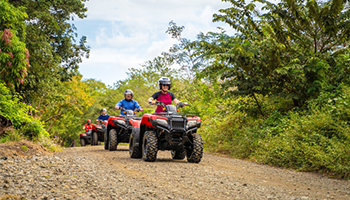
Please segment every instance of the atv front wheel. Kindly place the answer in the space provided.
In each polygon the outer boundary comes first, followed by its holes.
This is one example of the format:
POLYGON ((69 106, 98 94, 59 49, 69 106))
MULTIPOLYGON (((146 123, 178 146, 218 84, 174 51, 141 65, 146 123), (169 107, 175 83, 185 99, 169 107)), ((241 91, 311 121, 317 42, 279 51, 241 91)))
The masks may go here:
POLYGON ((109 141, 108 139, 109 145, 109 151, 113 151, 117 149, 118 142, 117 139, 117 133, 115 129, 111 129, 109 133, 109 141))
POLYGON ((140 145, 136 147, 135 144, 135 140, 133 134, 130 135, 129 144, 129 153, 131 158, 142 158, 142 154, 141 150, 140 145))
POLYGON ((92 144, 90 145, 97 145, 98 143, 98 137, 97 132, 93 132, 92 139, 92 144))
POLYGON ((201 135, 197 134, 194 134, 193 136, 193 140, 191 148, 188 150, 187 151, 187 161, 191 163, 198 163, 200 162, 203 155, 203 141, 201 135))
POLYGON ((85 146, 85 140, 81 138, 80 140, 81 146, 85 146))
POLYGON ((171 151, 171 153, 172 159, 181 160, 185 158, 186 156, 186 151, 185 149, 181 149, 177 151, 171 151))
POLYGON ((142 152, 143 158, 144 161, 153 162, 156 160, 158 148, 158 139, 155 132, 153 131, 146 131, 143 138, 142 152))

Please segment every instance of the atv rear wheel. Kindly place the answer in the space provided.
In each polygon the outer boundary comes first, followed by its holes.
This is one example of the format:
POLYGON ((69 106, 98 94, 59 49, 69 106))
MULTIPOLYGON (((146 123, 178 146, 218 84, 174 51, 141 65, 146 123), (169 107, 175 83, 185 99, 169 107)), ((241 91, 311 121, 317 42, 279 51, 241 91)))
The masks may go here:
POLYGON ((85 146, 85 140, 81 138, 80 140, 81 146, 85 146))
POLYGON ((177 151, 171 151, 171 153, 172 159, 181 160, 185 158, 186 156, 186 151, 185 149, 181 149, 177 151))
POLYGON ((133 134, 130 135, 129 144, 129 153, 131 158, 142 158, 142 152, 140 146, 140 145, 136 147, 135 144, 135 140, 133 134))
POLYGON ((188 150, 187 151, 187 161, 191 163, 198 163, 200 162, 203 155, 203 141, 201 135, 197 134, 194 134, 193 137, 192 145, 190 149, 188 150))
POLYGON ((156 160, 158 148, 158 138, 156 137, 156 133, 153 131, 146 131, 143 138, 142 152, 143 158, 144 161, 153 162, 156 160))
POLYGON ((117 133, 115 129, 111 129, 109 133, 109 141, 108 139, 109 143, 109 151, 113 151, 117 149, 118 142, 117 139, 117 133))
POLYGON ((93 132, 92 137, 92 144, 90 145, 97 145, 98 143, 98 137, 97 132, 93 132))

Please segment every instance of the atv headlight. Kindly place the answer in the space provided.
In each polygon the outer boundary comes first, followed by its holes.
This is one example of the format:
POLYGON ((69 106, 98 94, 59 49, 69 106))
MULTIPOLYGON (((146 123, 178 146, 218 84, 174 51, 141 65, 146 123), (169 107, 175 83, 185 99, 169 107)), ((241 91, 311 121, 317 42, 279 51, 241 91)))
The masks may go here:
POLYGON ((168 125, 168 122, 166 120, 162 119, 157 119, 157 122, 159 125, 166 126, 168 125))
POLYGON ((197 125, 197 121, 195 120, 190 120, 192 121, 188 121, 187 126, 189 127, 196 126, 197 125))
POLYGON ((125 121, 123 120, 117 120, 117 123, 124 125, 125 125, 125 121))

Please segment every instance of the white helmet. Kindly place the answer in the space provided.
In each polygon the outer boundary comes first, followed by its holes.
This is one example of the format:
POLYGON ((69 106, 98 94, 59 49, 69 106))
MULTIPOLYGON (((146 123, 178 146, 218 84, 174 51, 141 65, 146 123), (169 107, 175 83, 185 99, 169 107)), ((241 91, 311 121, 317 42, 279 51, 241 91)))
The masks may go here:
POLYGON ((132 90, 128 89, 124 92, 124 96, 126 99, 126 95, 131 95, 132 97, 132 99, 134 94, 132 90))
POLYGON ((162 85, 168 85, 169 89, 168 87, 169 91, 171 88, 171 80, 170 79, 166 77, 161 77, 163 78, 160 78, 158 82, 159 82, 159 87, 161 91, 162 89, 162 85))

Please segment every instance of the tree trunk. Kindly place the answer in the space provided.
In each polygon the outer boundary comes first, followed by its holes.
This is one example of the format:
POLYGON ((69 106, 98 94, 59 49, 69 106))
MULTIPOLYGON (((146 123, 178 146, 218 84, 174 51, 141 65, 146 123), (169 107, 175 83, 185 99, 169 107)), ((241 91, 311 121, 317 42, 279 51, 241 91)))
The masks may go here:
POLYGON ((255 100, 258 107, 258 109, 261 115, 264 116, 263 112, 262 111, 261 107, 254 93, 253 92, 253 97, 255 100))
MULTIPOLYGON (((39 111, 41 104, 43 97, 44 99, 44 94, 40 99, 37 107, 36 108, 37 111, 39 111)), ((35 117, 37 117, 37 112, 35 112, 35 117)), ((41 116, 42 112, 40 112, 40 116, 39 117, 41 116)))
POLYGON ((76 147, 76 142, 77 141, 73 140, 70 146, 71 147, 76 147))
POLYGON ((61 109, 59 109, 56 115, 52 117, 45 121, 46 122, 47 122, 52 119, 53 119, 53 121, 50 126, 47 130, 48 133, 54 124, 57 118, 58 117, 63 113, 59 113, 61 112, 61 109))
POLYGON ((53 126, 56 120, 54 119, 50 126, 47 130, 48 133, 53 126))

